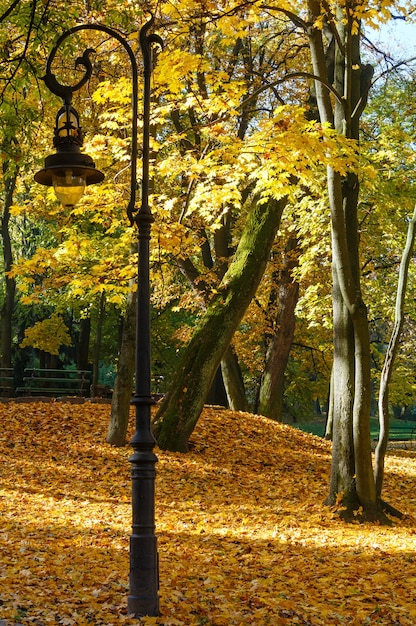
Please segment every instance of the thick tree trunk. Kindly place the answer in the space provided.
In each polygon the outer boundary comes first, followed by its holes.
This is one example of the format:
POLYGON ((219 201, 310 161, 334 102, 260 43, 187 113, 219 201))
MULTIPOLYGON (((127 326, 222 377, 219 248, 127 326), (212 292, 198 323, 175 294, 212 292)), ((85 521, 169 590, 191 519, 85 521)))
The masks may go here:
POLYGON ((160 448, 176 451, 187 451, 188 441, 200 415, 207 394, 219 365, 229 345, 233 335, 257 289, 267 263, 268 257, 287 199, 262 203, 256 203, 251 210, 235 255, 215 295, 184 353, 169 390, 162 403, 154 423, 154 433, 160 448))
POLYGON ((5 296, 0 313, 1 317, 1 331, 0 359, 1 367, 12 368, 12 339, 13 335, 12 328, 12 321, 14 306, 16 287, 15 279, 7 276, 7 272, 11 270, 13 259, 12 248, 9 228, 10 216, 10 210, 13 203, 13 197, 16 184, 17 175, 17 171, 7 178, 7 164, 3 164, 3 170, 5 194, 1 224, 1 231, 3 247, 3 255, 5 278, 5 296))
MULTIPOLYGON (((248 406, 242 374, 235 351, 230 347, 226 352, 221 362, 220 375, 224 386, 229 408, 244 411, 248 410, 248 406)), ((231 253, 230 248, 230 220, 228 215, 224 218, 222 227, 215 231, 214 239, 215 247, 215 254, 218 264, 215 273, 220 283, 227 269, 231 253)), ((178 258, 176 261, 181 271, 200 298, 201 307, 205 309, 208 300, 209 290, 198 270, 189 258, 183 259, 178 258)), ((214 262, 207 236, 204 230, 201 234, 203 242, 201 246, 201 255, 205 268, 214 269, 214 262)))
POLYGON ((354 351, 352 347, 354 343, 354 338, 351 320, 340 291, 336 272, 333 267, 333 314, 334 336, 334 356, 332 381, 333 387, 333 408, 332 457, 328 503, 333 506, 341 494, 344 501, 347 505, 358 508, 354 476, 355 470, 352 417, 354 395, 354 351))
POLYGON ((110 444, 116 446, 121 446, 125 445, 130 411, 130 405, 132 397, 135 365, 136 325, 136 310, 137 292, 131 290, 128 297, 122 332, 122 339, 116 378, 112 398, 110 419, 106 441, 110 444))
POLYGON ((399 347, 399 343, 404 321, 404 308, 409 266, 411 261, 415 237, 416 221, 416 205, 414 211, 411 221, 409 222, 406 242, 400 266, 395 309, 395 316, 393 328, 388 347, 386 353, 380 381, 379 398, 379 419, 380 425, 379 440, 375 452, 375 475, 376 491, 379 498, 381 495, 384 477, 384 464, 388 441, 389 433, 389 386, 393 372, 394 364, 399 347))
POLYGON ((354 311, 352 315, 353 320, 355 343, 355 380, 353 418, 353 428, 355 463, 356 488, 360 504, 363 508, 365 517, 369 519, 378 519, 378 505, 372 463, 372 456, 370 426, 371 398, 371 357, 367 309, 364 303, 359 300, 354 306, 354 311))
MULTIPOLYGON (((328 192, 331 214, 334 291, 334 396, 333 425, 333 450, 329 502, 342 503, 342 514, 351 517, 360 505, 363 518, 384 520, 378 504, 372 466, 370 433, 371 373, 369 333, 367 313, 361 294, 358 249, 358 227, 357 216, 359 192, 359 182, 356 173, 341 174, 328 165, 328 192)), ((332 123, 339 133, 354 140, 359 140, 359 119, 365 104, 373 70, 370 66, 362 66, 360 58, 360 34, 354 16, 339 5, 332 21, 325 26, 332 35, 331 45, 325 50, 321 31, 312 25, 308 32, 314 72, 321 80, 315 80, 316 97, 321 121, 332 123), (327 85, 333 85, 339 97, 332 104, 327 85), (333 76, 328 74, 330 46, 333 48, 333 76)), ((309 0, 311 23, 320 18, 321 3, 314 0, 309 0)))
POLYGON ((293 280, 292 272, 298 263, 298 255, 296 248, 298 244, 297 237, 291 237, 287 243, 283 261, 283 267, 277 274, 276 278, 277 284, 275 289, 277 296, 271 299, 275 301, 273 309, 277 306, 277 312, 274 324, 275 330, 267 349, 265 365, 260 386, 257 413, 278 421, 283 421, 284 376, 292 345, 296 322, 295 311, 299 295, 299 284, 293 280))

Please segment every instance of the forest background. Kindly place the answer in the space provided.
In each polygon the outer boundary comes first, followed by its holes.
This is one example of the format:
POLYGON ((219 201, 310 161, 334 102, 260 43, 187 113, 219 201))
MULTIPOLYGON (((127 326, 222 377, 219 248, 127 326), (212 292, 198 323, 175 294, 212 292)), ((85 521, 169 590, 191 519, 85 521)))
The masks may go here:
MULTIPOLYGON (((150 11, 156 15, 156 28, 166 43, 153 72, 152 133, 152 208, 155 218, 151 242, 153 376, 160 392, 168 392, 154 427, 160 447, 184 450, 221 362, 221 388, 229 406, 289 422, 335 412, 336 433, 330 495, 358 490, 360 505, 375 504, 367 460, 357 473, 357 459, 368 459, 369 435, 365 428, 370 413, 375 414, 378 386, 393 322, 400 261, 415 202, 414 175, 414 68, 405 48, 395 55, 373 43, 369 28, 390 20, 412 19, 412 7, 404 3, 294 3, 209 3, 188 1, 148 3, 74 2, 64 8, 54 1, 1 3, 1 126, 3 205, 2 226, 3 253, 1 331, 2 367, 14 366, 16 386, 21 386, 25 368, 39 366, 93 369, 93 383, 113 388, 128 306, 133 301, 135 272, 134 233, 127 220, 131 87, 129 69, 116 41, 90 34, 70 44, 58 70, 68 77, 80 49, 95 48, 93 78, 75 99, 86 135, 85 149, 106 174, 106 183, 86 194, 81 204, 70 210, 58 206, 55 199, 32 181, 49 151, 57 103, 41 82, 47 56, 59 32, 80 22, 103 22, 121 30, 138 51, 137 33, 150 11), (354 461, 342 477, 338 455, 345 432, 354 461), (177 433, 178 405, 186 414, 184 432, 177 433), (336 396, 348 409, 331 404, 330 388, 336 396), (350 375, 354 392, 351 398, 344 397, 350 375)), ((390 388, 389 407, 399 415, 414 415, 414 265, 410 262, 405 324, 400 339, 400 356, 390 388)))

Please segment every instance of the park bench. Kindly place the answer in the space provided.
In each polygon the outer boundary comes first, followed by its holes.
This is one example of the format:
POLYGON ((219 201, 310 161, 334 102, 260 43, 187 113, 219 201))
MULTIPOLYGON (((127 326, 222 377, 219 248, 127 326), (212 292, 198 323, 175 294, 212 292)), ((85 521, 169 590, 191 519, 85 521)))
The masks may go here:
POLYGON ((0 397, 8 397, 13 396, 14 392, 14 370, 11 368, 0 368, 0 397))
POLYGON ((18 394, 30 396, 42 395, 43 396, 78 396, 80 397, 89 395, 90 381, 90 372, 85 370, 66 370, 46 369, 28 368, 24 370, 23 386, 16 390, 18 394))
POLYGON ((407 423, 402 426, 390 426, 389 431, 389 441, 410 441, 416 439, 416 424, 413 426, 407 423))

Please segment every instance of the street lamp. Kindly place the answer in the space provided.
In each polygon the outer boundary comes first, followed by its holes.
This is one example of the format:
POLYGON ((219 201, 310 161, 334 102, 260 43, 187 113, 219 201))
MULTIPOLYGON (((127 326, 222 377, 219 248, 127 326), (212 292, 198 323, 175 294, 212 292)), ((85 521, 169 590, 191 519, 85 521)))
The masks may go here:
POLYGON ((98 183, 104 179, 104 174, 95 168, 95 164, 90 156, 82 153, 80 149, 83 144, 83 137, 78 114, 71 104, 70 99, 65 98, 65 105, 57 112, 53 143, 57 149, 56 153, 45 158, 45 167, 34 175, 36 182, 49 186, 53 186, 57 197, 63 206, 72 207, 81 199, 86 185, 98 183))
POLYGON ((143 61, 143 125, 141 207, 136 209, 138 139, 137 134, 138 102, 138 65, 132 49, 124 37, 117 31, 104 25, 96 24, 77 25, 62 34, 48 57, 46 73, 43 79, 50 91, 63 99, 64 104, 56 116, 54 142, 57 152, 45 158, 45 167, 35 175, 35 180, 41 184, 54 187, 58 199, 66 206, 72 207, 81 197, 86 185, 102 182, 104 175, 96 169, 92 158, 82 153, 82 133, 78 114, 71 104, 73 93, 87 83, 92 73, 92 65, 89 57, 93 50, 88 48, 75 62, 75 67, 82 66, 85 72, 81 80, 73 86, 61 85, 52 72, 52 63, 61 44, 70 36, 82 30, 102 31, 119 42, 127 52, 131 63, 132 77, 132 110, 130 199, 127 209, 127 214, 131 224, 137 226, 138 238, 138 252, 135 383, 135 392, 131 403, 135 406, 136 429, 131 441, 134 453, 130 456, 132 480, 132 533, 130 539, 130 566, 128 612, 138 616, 159 616, 157 540, 155 534, 155 465, 157 458, 153 451, 155 443, 151 430, 151 407, 154 403, 151 393, 150 326, 150 290, 149 267, 150 232, 153 219, 148 203, 149 191, 150 82, 152 67, 152 44, 164 45, 159 35, 148 33, 154 21, 153 17, 141 28, 139 38, 143 61))

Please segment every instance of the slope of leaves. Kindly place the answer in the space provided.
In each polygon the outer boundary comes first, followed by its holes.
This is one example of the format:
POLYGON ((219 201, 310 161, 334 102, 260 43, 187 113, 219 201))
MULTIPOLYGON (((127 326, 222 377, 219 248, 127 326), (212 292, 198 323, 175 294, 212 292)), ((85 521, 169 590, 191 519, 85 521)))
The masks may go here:
MULTIPOLYGON (((331 510, 321 505, 327 493, 330 458, 328 442, 258 416, 206 408, 194 432, 192 452, 186 455, 158 452, 157 499, 157 525, 161 584, 160 588, 162 617, 142 619, 143 624, 199 626, 281 625, 376 624, 409 626, 416 622, 416 610, 413 602, 416 579, 415 532, 416 504, 416 452, 395 450, 387 459, 386 498, 407 514, 392 528, 343 524, 331 510)), ((2 418, 0 480, 2 566, 0 570, 0 619, 41 626, 52 624, 85 625, 138 624, 126 611, 130 501, 129 448, 115 449, 104 444, 109 408, 106 404, 33 403, 0 405, 2 418)))

